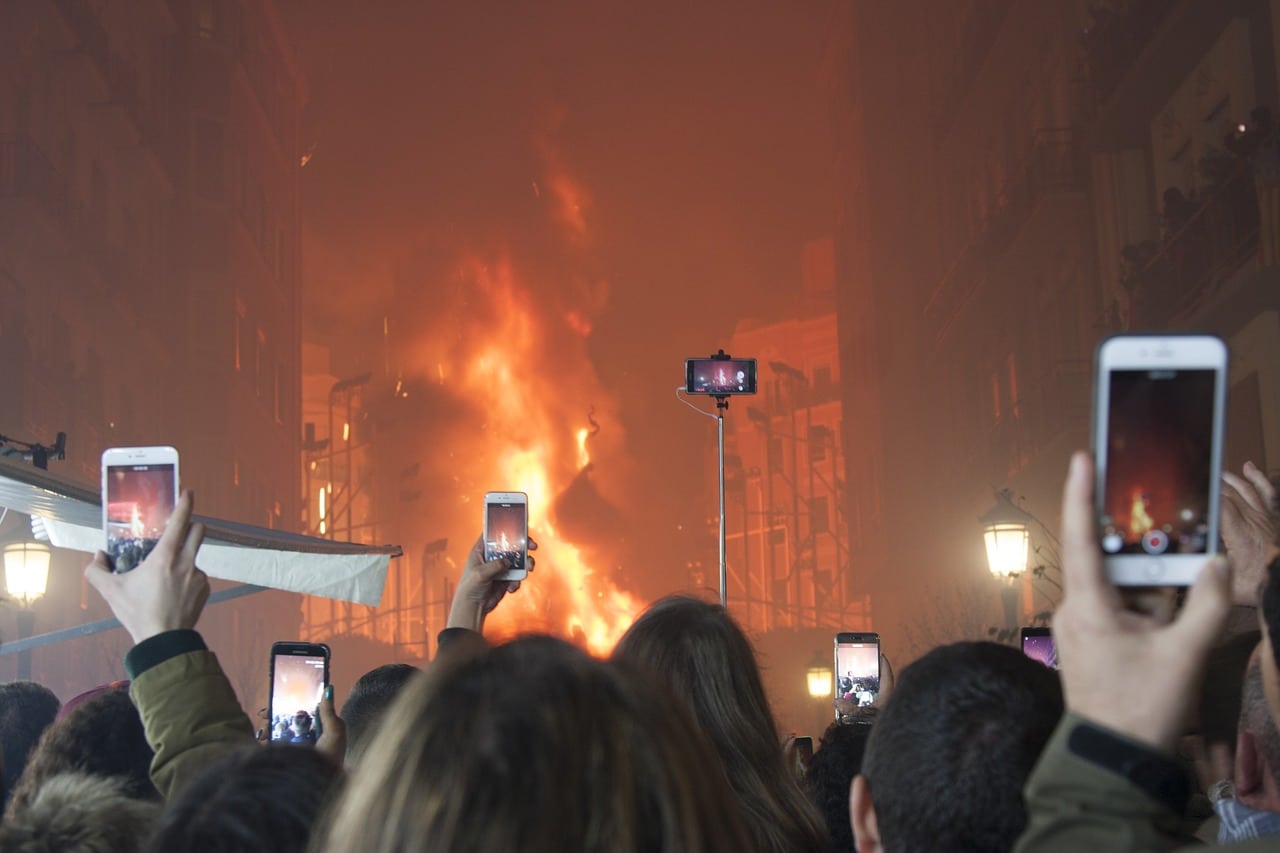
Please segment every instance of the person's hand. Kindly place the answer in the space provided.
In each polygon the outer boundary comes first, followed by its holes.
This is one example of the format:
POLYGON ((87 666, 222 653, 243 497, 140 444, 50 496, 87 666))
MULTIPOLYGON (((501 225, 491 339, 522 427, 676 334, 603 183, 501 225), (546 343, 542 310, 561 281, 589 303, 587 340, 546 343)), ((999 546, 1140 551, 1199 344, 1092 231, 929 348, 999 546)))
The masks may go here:
MULTIPOLYGON (((484 544, 482 536, 475 543, 469 554, 454 595, 446 628, 464 628, 480 633, 485 618, 507 594, 519 591, 520 581, 496 580, 497 576, 509 570, 510 566, 505 557, 484 562, 484 544)), ((536 562, 531 553, 527 558, 527 570, 533 572, 536 562)), ((537 543, 531 537, 527 542, 530 553, 538 548, 537 543)))
POLYGON ((143 562, 130 572, 118 574, 111 571, 106 554, 100 551, 86 567, 85 577, 102 596, 114 614, 136 643, 171 630, 194 628, 210 592, 208 578, 194 563, 205 532, 203 524, 191 522, 193 499, 191 491, 183 491, 156 546, 143 562))
POLYGON ((1114 731, 1161 750, 1172 752, 1196 697, 1207 655, 1231 607, 1231 570, 1222 556, 1210 560, 1191 588, 1181 615, 1171 621, 1171 612, 1141 613, 1127 609, 1119 590, 1107 580, 1097 539, 1093 505, 1093 467, 1087 452, 1074 454, 1064 490, 1062 546, 1063 600, 1053 618, 1053 632, 1058 648, 1067 709, 1114 731))
POLYGON ((1222 538, 1234 571, 1233 600, 1235 604, 1254 607, 1259 605, 1261 586, 1266 575, 1266 568, 1275 555, 1274 548, 1280 524, 1275 489, 1264 473, 1251 462, 1246 462, 1240 476, 1228 471, 1223 474, 1221 517, 1222 538))
POLYGON ((319 709, 319 715, 321 727, 321 733, 316 743, 316 749, 340 766, 344 764, 347 746, 347 733, 346 724, 334 708, 334 693, 332 683, 325 686, 319 709))

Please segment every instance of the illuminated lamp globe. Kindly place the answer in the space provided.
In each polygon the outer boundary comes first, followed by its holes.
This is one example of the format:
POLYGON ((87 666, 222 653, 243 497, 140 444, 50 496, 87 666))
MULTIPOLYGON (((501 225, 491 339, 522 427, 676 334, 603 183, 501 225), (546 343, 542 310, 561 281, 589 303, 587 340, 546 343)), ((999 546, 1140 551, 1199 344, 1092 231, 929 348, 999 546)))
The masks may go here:
POLYGON ((46 593, 51 554, 48 544, 30 541, 13 543, 4 546, 3 553, 5 583, 8 594, 25 606, 42 597, 46 593))
POLYGON ((808 669, 806 675, 809 695, 815 699, 829 697, 833 692, 833 672, 831 667, 820 660, 816 660, 808 669))
POLYGON ((1029 523, 1032 517, 1013 503, 1011 493, 1007 489, 996 492, 996 503, 980 520, 983 526, 985 544, 989 570, 994 577, 1004 580, 1017 578, 1028 569, 1029 557, 1029 523))

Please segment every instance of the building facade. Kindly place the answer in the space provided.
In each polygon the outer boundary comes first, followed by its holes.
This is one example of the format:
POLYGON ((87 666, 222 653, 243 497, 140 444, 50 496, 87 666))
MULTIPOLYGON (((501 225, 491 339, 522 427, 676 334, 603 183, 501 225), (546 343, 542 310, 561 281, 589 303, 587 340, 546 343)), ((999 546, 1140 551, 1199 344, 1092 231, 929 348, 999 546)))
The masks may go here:
MULTIPOLYGON (((305 88, 270 0, 167 0, 106 4, 80 0, 42 0, 0 7, 0 360, 0 433, 50 444, 56 431, 68 433, 67 460, 50 464, 51 471, 96 488, 100 452, 115 445, 172 444, 180 450, 183 485, 197 492, 200 512, 268 527, 296 528, 301 427, 298 232, 298 120, 305 88)), ((296 609, 296 598, 272 593, 238 603, 233 612, 210 608, 206 632, 227 651, 229 673, 248 702, 260 676, 265 687, 266 645, 295 631, 279 614, 296 609)), ((59 554, 39 621, 42 630, 83 621, 82 611, 102 609, 80 580, 81 554, 59 554)), ((35 653, 35 677, 72 690, 83 673, 65 646, 35 653)))
MULTIPOLYGON (((930 615, 929 606, 903 591, 988 582, 977 519, 991 503, 991 489, 1009 487, 1046 526, 1034 535, 1048 556, 1068 453, 1089 444, 1093 348, 1105 334, 1204 330, 1222 335, 1233 348, 1227 462, 1277 468, 1280 321, 1271 190, 1275 152, 1277 4, 1268 0, 1030 4, 977 0, 944 5, 855 3, 833 41, 827 77, 834 121, 840 132, 844 197, 837 242, 844 400, 869 423, 846 420, 850 470, 849 511, 876 519, 870 551, 880 560, 869 581, 880 613, 901 631, 930 615), (858 455, 878 457, 884 475, 857 476, 858 455)), ((1021 617, 1052 606, 1053 590, 1027 580, 1021 617)))

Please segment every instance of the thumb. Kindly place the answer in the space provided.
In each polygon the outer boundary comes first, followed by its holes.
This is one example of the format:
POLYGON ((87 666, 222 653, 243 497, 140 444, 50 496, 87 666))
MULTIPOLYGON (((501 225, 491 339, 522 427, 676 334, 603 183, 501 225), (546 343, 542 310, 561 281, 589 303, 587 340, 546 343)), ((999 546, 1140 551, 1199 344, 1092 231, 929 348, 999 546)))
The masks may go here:
POLYGON ((1177 630, 1189 648, 1206 650, 1212 645, 1226 620, 1232 604, 1232 573, 1230 565, 1225 557, 1218 555, 1211 560, 1199 574, 1189 593, 1181 615, 1176 622, 1177 630))
POLYGON ((106 586, 112 582, 114 575, 111 570, 106 554, 101 551, 97 551, 92 559, 85 567, 84 575, 86 579, 103 597, 107 598, 106 586))

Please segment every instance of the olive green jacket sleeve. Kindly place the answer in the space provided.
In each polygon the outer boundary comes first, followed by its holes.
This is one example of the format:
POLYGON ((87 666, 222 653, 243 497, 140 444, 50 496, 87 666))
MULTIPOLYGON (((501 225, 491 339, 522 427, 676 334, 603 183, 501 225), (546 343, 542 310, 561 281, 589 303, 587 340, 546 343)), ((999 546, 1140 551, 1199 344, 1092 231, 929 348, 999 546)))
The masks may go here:
POLYGON ((212 652, 199 648, 181 652, 153 663, 140 672, 131 672, 130 695, 142 718, 147 741, 154 751, 151 772, 153 783, 167 801, 214 760, 235 747, 254 744, 252 722, 240 707, 235 693, 212 652))
MULTIPOLYGON (((1176 761, 1069 714, 1064 717, 1042 755, 1027 784, 1028 827, 1015 846, 1014 853, 1152 853, 1159 851, 1202 851, 1207 849, 1185 834, 1186 824, 1171 802, 1186 803, 1186 780, 1160 777, 1165 765, 1173 773, 1176 761), (1129 769, 1128 776, 1113 767, 1122 765, 1129 769), (1110 745, 1110 755, 1103 755, 1110 745)), ((1233 853, 1280 850, 1275 838, 1230 845, 1233 853)))

